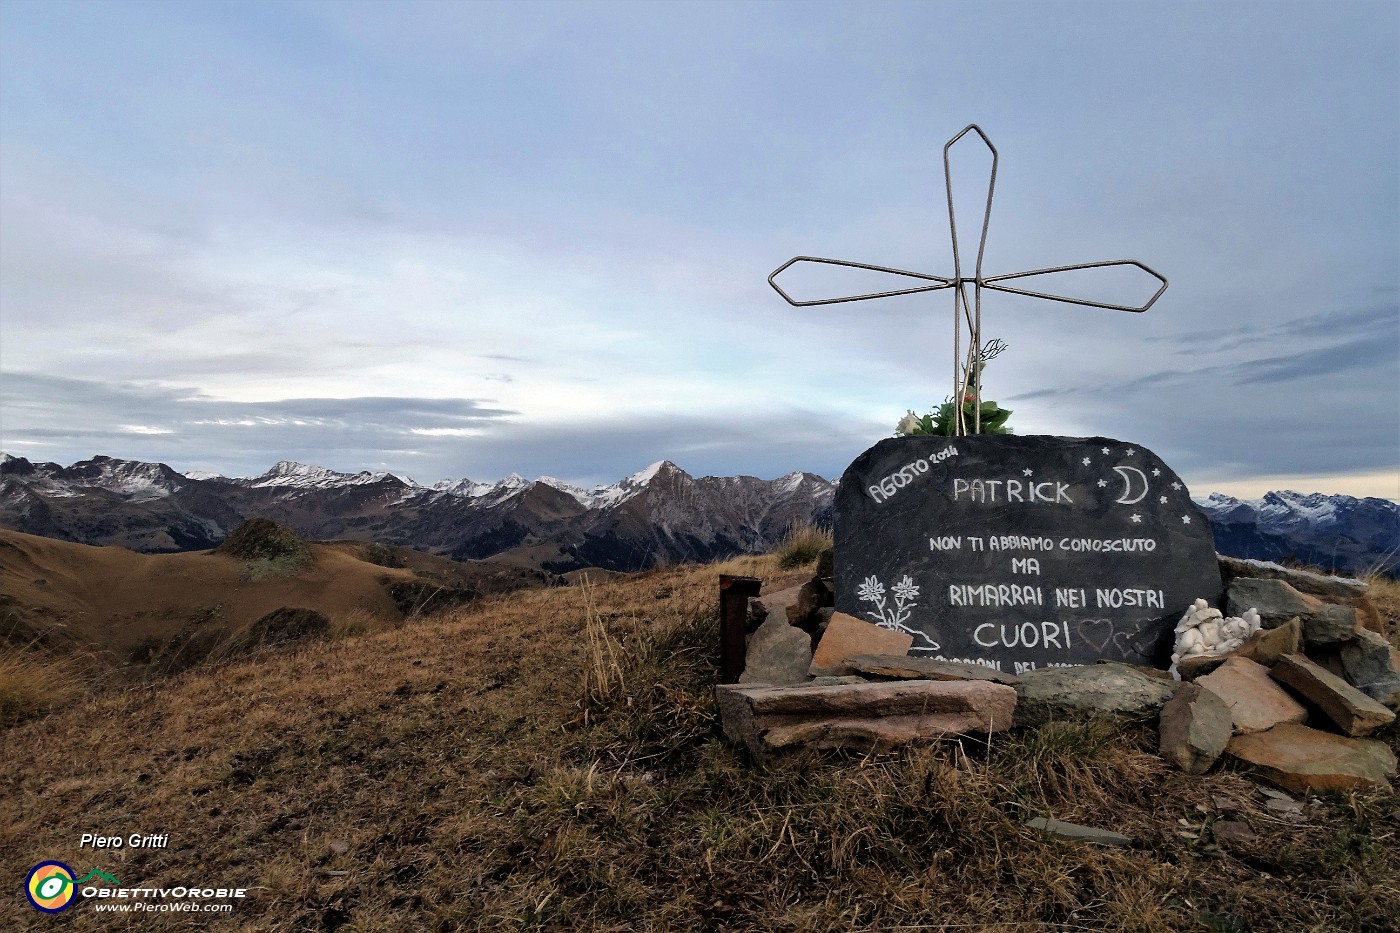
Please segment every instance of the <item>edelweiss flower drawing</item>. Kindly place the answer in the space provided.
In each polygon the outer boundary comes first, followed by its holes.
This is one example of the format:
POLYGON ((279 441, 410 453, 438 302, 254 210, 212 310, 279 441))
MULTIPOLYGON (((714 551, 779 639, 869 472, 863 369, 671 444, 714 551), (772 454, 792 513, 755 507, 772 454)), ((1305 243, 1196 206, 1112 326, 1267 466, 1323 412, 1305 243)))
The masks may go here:
POLYGON ((914 637, 920 648, 927 650, 940 650, 940 646, 924 633, 905 624, 910 616, 910 610, 918 604, 913 601, 919 594, 919 588, 909 575, 905 575, 889 589, 894 605, 889 605, 884 584, 874 575, 867 577, 857 588, 857 595, 860 601, 871 603, 875 610, 865 612, 881 626, 908 634, 914 637))

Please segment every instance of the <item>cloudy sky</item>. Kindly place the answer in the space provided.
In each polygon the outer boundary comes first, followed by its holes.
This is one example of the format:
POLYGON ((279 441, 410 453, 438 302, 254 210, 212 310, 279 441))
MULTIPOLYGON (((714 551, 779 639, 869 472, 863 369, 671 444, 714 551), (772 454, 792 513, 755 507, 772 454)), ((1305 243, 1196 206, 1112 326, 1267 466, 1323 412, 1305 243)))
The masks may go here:
MULTIPOLYGON (((952 308, 949 292, 815 308, 790 308, 764 281, 776 266, 801 253, 950 276, 953 268, 942 169, 942 144, 972 121, 982 125, 1001 155, 984 270, 989 275, 1102 259, 1138 258, 1171 279, 1169 291, 1141 316, 994 294, 984 300, 985 333, 1011 345, 986 371, 986 395, 1013 409, 1017 432, 1116 437, 1153 448, 1198 494, 1287 488, 1400 498, 1400 15, 1396 3, 873 3, 99 2, 0 0, 0 450, 64 464, 99 453, 247 476, 290 458, 342 470, 389 469, 421 480, 548 474, 584 484, 612 481, 665 457, 694 474, 777 476, 797 468, 835 477, 911 408, 926 412, 951 392, 952 308)), ((963 143, 954 152, 960 215, 970 217, 986 155, 963 143)), ((1089 297, 1142 301, 1142 281, 1074 282, 1089 297)), ((794 275, 798 297, 827 297, 864 281, 794 275)), ((972 219, 964 223, 964 258, 976 250, 972 219)))

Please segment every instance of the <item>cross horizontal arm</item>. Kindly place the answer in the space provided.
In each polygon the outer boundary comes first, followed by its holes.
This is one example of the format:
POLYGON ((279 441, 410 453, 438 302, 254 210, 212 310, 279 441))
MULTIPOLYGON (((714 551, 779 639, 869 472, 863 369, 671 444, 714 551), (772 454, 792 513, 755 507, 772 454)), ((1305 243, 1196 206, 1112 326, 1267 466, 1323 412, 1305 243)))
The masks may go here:
POLYGON ((1113 260, 1041 269, 984 278, 980 284, 986 288, 1003 292, 1092 307, 1138 313, 1147 311, 1168 287, 1167 279, 1138 260, 1113 260), (1147 302, 1140 306, 1128 306, 1071 297, 996 284, 1005 281, 1055 273, 1125 265, 1133 266, 1142 270, 1160 282, 1160 286, 1147 302))
POLYGON ((840 303, 934 291, 950 287, 954 281, 943 277, 855 262, 798 255, 773 271, 768 278, 769 285, 792 306, 802 307, 840 303), (833 265, 908 277, 939 284, 843 297, 802 301, 796 300, 786 293, 775 281, 778 275, 796 264, 805 262, 833 265))

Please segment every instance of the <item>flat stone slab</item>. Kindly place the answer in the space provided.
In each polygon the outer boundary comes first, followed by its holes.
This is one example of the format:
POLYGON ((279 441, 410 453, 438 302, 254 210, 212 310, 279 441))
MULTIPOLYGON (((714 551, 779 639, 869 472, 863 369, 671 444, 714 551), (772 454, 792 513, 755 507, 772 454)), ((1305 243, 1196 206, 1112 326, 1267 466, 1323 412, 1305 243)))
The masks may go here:
POLYGON ((1125 835, 1111 831, 1049 818, 1038 817, 1030 820, 1024 825, 1066 839, 1119 847, 1130 847, 1134 839, 1125 835))
POLYGON ((1015 687, 1018 698, 1015 725, 1020 726, 1038 725, 1053 719, 1070 719, 1098 716, 1129 719, 1150 717, 1156 714, 1179 687, 1176 683, 1146 674, 1133 665, 1109 662, 1078 667, 1041 669, 1024 673, 1015 687))
POLYGON ((975 680, 1014 685, 1020 682, 1020 678, 987 665, 940 661, 922 656, 868 655, 858 655, 847 660, 847 664, 857 671, 878 676, 901 679, 922 679, 948 681, 975 680))
POLYGON ((1269 669, 1245 658, 1232 657, 1211 673, 1197 678, 1195 682, 1219 696, 1230 709, 1235 732, 1242 733, 1263 732, 1285 722, 1302 723, 1307 719, 1307 710, 1271 679, 1269 669))
POLYGON ((1361 580, 1314 573, 1286 568, 1274 562, 1237 558, 1218 555, 1219 564, 1223 575, 1228 582, 1236 577, 1283 580, 1300 592, 1327 598, 1353 599, 1365 596, 1368 590, 1368 584, 1361 580))
POLYGON ((936 740, 951 734, 986 734, 1011 727, 1017 696, 1010 686, 984 682, 919 681, 783 687, 720 685, 716 693, 724 731, 731 740, 744 744, 759 761, 782 750, 803 746, 822 748, 843 746, 866 750, 885 751, 908 742, 936 740))
POLYGON ((1397 762, 1394 753, 1382 742, 1370 739, 1350 738, 1292 723, 1284 723, 1266 732, 1236 736, 1227 747, 1227 753, 1248 765, 1263 778, 1276 785, 1294 793, 1323 792, 1353 789, 1390 789, 1389 778, 1395 775, 1397 762))
POLYGON ((851 674, 855 670, 846 662, 849 657, 866 654, 905 654, 913 643, 912 635, 882 627, 838 611, 832 614, 812 657, 809 673, 815 676, 837 676, 851 674))
POLYGON ((1280 659, 1271 672, 1274 679, 1290 687, 1320 708, 1324 714, 1346 734, 1352 736, 1366 735, 1394 721, 1395 713, 1339 677, 1316 664, 1302 654, 1291 654, 1280 659))

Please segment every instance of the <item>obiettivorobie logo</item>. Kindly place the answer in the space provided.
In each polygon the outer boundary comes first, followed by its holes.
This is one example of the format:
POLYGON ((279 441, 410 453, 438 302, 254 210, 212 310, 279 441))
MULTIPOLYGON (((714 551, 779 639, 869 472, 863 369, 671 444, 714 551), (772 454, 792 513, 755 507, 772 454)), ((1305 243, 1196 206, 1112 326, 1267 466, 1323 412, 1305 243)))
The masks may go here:
POLYGON ((26 895, 32 906, 41 912, 58 913, 72 905, 77 886, 96 879, 120 886, 122 882, 107 873, 94 869, 81 879, 75 879, 73 870, 64 863, 56 861, 45 861, 35 866, 28 875, 26 882, 26 895))
POLYGON ((94 868, 81 878, 76 878, 73 869, 60 861, 48 860, 35 865, 26 879, 26 896, 34 909, 47 913, 58 913, 78 902, 78 894, 83 899, 98 902, 97 910, 142 911, 224 911, 233 909, 231 903, 216 904, 209 901, 228 901, 248 897, 246 888, 204 887, 199 885, 164 888, 152 887, 125 888, 122 881, 104 871, 94 868))

